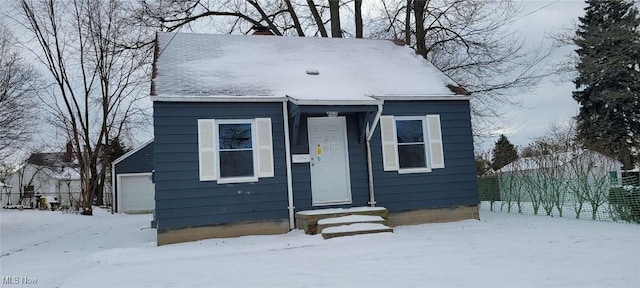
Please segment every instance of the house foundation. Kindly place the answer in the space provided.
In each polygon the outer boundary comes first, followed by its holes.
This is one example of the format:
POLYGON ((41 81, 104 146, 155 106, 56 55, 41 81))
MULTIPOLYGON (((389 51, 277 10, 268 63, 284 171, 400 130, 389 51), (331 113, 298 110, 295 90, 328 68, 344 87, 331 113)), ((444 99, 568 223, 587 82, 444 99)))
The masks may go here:
POLYGON ((458 221, 470 219, 474 219, 479 220, 479 210, 477 205, 471 206, 463 206, 443 208, 422 209, 403 212, 390 212, 387 223, 390 226, 411 225, 429 223, 440 223, 458 221))
POLYGON ((289 232, 289 221, 286 219, 273 220, 254 222, 244 222, 211 226, 193 227, 177 229, 158 229, 157 236, 157 246, 177 243, 201 240, 215 238, 227 238, 251 235, 266 235, 283 234, 289 232))

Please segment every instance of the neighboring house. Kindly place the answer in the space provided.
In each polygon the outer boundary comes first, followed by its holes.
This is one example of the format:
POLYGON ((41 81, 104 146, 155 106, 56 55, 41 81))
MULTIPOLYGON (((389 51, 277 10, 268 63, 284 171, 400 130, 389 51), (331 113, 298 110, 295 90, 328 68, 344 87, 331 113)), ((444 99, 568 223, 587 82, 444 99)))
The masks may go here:
POLYGON ((112 191, 114 200, 112 208, 115 212, 126 213, 148 213, 154 210, 155 203, 154 196, 154 187, 152 179, 153 167, 153 153, 154 149, 153 140, 149 141, 130 151, 113 161, 112 166, 112 183, 113 187, 112 191))
POLYGON ((5 201, 4 200, 5 198, 9 199, 10 191, 11 186, 5 184, 1 182, 0 183, 0 204, 2 204, 2 206, 6 205, 5 201))
POLYGON ((626 183, 622 183, 624 184, 633 185, 640 185, 640 164, 636 164, 632 169, 622 171, 623 173, 623 177, 626 183))
POLYGON ((377 206, 388 208, 390 225, 478 218, 478 197, 472 139, 469 93, 408 47, 400 43, 383 40, 158 33, 153 64, 151 96, 154 112, 155 212, 159 245, 215 237, 283 233, 295 228, 294 213, 305 210, 342 207, 377 206))
POLYGON ((31 154, 26 163, 14 172, 9 175, 7 184, 11 186, 3 196, 3 206, 20 205, 31 207, 35 206, 36 195, 52 197, 62 205, 70 205, 77 206, 80 199, 80 194, 81 188, 77 162, 73 158, 73 154, 69 151, 58 153, 35 153, 31 154))
POLYGON ((499 173, 510 173, 519 172, 525 175, 529 174, 544 173, 565 178, 607 176, 614 181, 621 179, 622 173, 622 162, 597 152, 584 149, 566 152, 558 152, 546 155, 527 157, 523 157, 513 162, 508 164, 497 171, 499 173))
MULTIPOLYGON (((567 192, 578 188, 585 189, 588 182, 589 191, 605 191, 612 185, 620 184, 622 177, 622 162, 597 152, 583 149, 574 151, 559 152, 538 156, 520 158, 496 171, 499 176, 509 175, 514 177, 500 177, 500 200, 513 199, 506 194, 513 193, 513 188, 523 194, 522 199, 527 202, 532 200, 528 191, 522 191, 526 183, 532 183, 540 187, 551 189, 562 187, 561 190, 567 192)), ((571 201, 576 200, 568 192, 566 200, 571 201)))

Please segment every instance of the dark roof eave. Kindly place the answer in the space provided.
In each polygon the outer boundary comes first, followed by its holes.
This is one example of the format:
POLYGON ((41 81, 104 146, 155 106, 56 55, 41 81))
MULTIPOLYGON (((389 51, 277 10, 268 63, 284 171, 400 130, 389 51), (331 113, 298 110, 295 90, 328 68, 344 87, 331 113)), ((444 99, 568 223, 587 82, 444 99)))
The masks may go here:
POLYGON ((450 84, 448 84, 447 87, 448 88, 457 95, 459 95, 470 96, 471 94, 471 92, 470 92, 461 86, 457 86, 450 84))

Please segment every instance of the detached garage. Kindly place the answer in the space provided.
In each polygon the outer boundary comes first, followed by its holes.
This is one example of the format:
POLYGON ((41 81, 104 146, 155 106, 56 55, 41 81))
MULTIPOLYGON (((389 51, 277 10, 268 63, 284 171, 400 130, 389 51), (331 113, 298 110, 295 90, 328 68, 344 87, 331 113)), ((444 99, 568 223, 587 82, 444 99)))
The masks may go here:
POLYGON ((113 206, 114 211, 120 213, 147 213, 152 212, 155 208, 155 192, 153 180, 153 171, 154 149, 153 140, 150 140, 139 147, 125 154, 114 161, 112 165, 113 177, 112 181, 113 185, 113 197, 114 201, 113 206))

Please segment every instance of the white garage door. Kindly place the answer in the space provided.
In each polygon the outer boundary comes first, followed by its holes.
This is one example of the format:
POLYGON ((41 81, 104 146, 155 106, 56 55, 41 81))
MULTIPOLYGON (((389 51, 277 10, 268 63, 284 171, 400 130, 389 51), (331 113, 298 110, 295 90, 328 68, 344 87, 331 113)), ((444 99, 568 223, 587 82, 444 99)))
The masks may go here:
POLYGON ((137 174, 119 175, 119 203, 120 211, 126 213, 142 213, 151 212, 155 208, 154 191, 154 186, 151 180, 151 173, 145 173, 143 174, 137 174))

